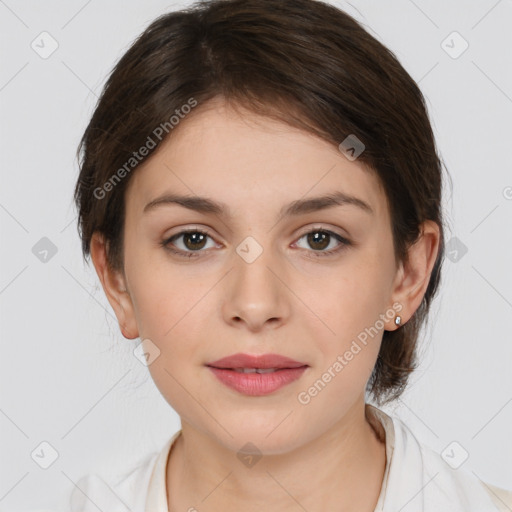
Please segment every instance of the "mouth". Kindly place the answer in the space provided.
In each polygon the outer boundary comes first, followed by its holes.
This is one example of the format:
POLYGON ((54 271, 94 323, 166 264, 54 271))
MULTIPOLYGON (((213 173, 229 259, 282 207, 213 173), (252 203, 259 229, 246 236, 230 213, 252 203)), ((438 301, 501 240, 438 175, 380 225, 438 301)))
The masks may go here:
POLYGON ((251 396, 265 396, 273 393, 301 378, 308 367, 304 366, 294 368, 266 369, 256 369, 252 368, 236 369, 224 369, 208 366, 209 370, 211 371, 218 382, 242 395, 251 396), (257 370, 263 370, 262 374, 257 370))
POLYGON ((274 354, 266 354, 258 356, 246 354, 235 354, 206 365, 220 382, 241 394, 252 396, 263 396, 274 392, 300 378, 309 365, 286 357, 274 354))

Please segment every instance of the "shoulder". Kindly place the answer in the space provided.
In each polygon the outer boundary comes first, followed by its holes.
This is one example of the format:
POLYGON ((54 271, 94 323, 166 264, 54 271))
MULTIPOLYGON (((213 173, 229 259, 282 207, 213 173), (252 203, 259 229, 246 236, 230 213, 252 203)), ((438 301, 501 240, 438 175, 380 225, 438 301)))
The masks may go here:
POLYGON ((83 476, 77 483, 70 497, 70 512, 95 512, 102 510, 113 512, 144 512, 145 503, 152 471, 159 452, 153 452, 144 457, 141 461, 128 471, 113 477, 104 476, 93 473, 83 476))
MULTIPOLYGON (((477 510, 472 508, 477 503, 488 503, 494 505, 493 511, 508 512, 512 511, 512 491, 504 489, 483 481, 473 472, 463 467, 454 468, 446 462, 442 455, 429 446, 416 440, 419 444, 426 472, 432 479, 432 488, 441 493, 449 499, 466 506, 468 510, 477 510)), ((408 435, 412 436, 410 430, 408 435)))
POLYGON ((479 479, 475 473, 459 464, 450 463, 450 455, 458 455, 451 452, 444 456, 438 451, 418 440, 406 424, 397 416, 388 414, 381 410, 371 407, 367 411, 378 418, 386 431, 386 452, 388 463, 382 497, 378 504, 384 511, 401 510, 405 512, 421 510, 425 512, 435 512, 447 510, 454 512, 512 512, 512 491, 500 488, 479 479))

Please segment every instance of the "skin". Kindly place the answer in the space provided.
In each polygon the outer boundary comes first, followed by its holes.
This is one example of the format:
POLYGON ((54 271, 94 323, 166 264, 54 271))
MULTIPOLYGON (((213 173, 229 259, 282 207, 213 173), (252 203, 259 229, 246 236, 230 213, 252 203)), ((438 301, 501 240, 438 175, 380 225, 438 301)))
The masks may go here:
MULTIPOLYGON (((424 295, 439 246, 439 230, 435 223, 425 222, 421 239, 410 248, 407 265, 395 261, 387 200, 377 176, 357 160, 349 161, 337 148, 316 137, 282 123, 247 112, 241 116, 220 100, 201 106, 172 132, 172 136, 136 171, 126 191, 124 273, 108 268, 104 240, 98 232, 92 237, 91 256, 105 292, 126 338, 149 339, 161 352, 148 368, 162 395, 181 417, 182 432, 168 458, 167 477, 169 511, 267 510, 272 511, 320 510, 373 511, 380 492, 386 461, 385 448, 365 416, 365 387, 376 361, 384 329, 395 330, 394 317, 386 318, 384 326, 308 404, 298 402, 298 393, 305 391, 348 349, 361 331, 375 325, 380 316, 399 302, 402 325, 414 314, 424 295), (281 354, 310 365, 299 379, 267 396, 246 396, 222 384, 204 364, 237 352, 281 354), (343 191, 368 203, 372 212, 347 204, 293 217, 279 218, 279 209, 293 201, 334 192, 343 191), (207 197, 226 204, 233 217, 196 212, 174 203, 142 213, 145 205, 165 192, 207 197), (193 228, 207 230, 209 238, 201 239, 195 258, 178 257, 159 244, 181 231, 193 228), (248 235, 264 250, 256 260, 248 264, 235 250, 248 235), (236 455, 248 441, 256 445, 263 457, 249 468, 236 455), (336 233, 352 242, 343 246, 333 235, 323 246, 304 235, 319 228, 336 233), (315 254, 338 247, 340 252, 315 258, 315 254)), ((195 240, 182 236, 169 245, 177 250, 193 252, 195 240)))

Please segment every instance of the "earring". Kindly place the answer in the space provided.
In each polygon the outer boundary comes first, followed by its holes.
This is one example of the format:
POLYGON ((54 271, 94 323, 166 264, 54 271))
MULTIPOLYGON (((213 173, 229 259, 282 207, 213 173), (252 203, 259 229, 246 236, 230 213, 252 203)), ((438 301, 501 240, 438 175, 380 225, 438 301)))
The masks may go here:
POLYGON ((401 322, 401 318, 400 316, 396 316, 395 319, 395 324, 396 326, 400 326, 401 322))

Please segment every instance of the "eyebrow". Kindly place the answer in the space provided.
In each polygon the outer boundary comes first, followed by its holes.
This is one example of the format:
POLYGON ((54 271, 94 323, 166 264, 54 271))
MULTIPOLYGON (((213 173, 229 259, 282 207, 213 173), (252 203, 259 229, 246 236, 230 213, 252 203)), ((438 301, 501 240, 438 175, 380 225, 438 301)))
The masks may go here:
MULTIPOLYGON (((279 213, 280 217, 296 216, 314 212, 337 206, 349 205, 354 206, 370 214, 374 213, 369 204, 358 198, 340 191, 321 196, 293 201, 289 204, 282 207, 279 213)), ((144 214, 159 207, 176 204, 186 208, 200 213, 222 215, 232 218, 228 207, 224 204, 205 197, 193 196, 188 196, 173 194, 165 194, 149 202, 143 209, 144 214)))

